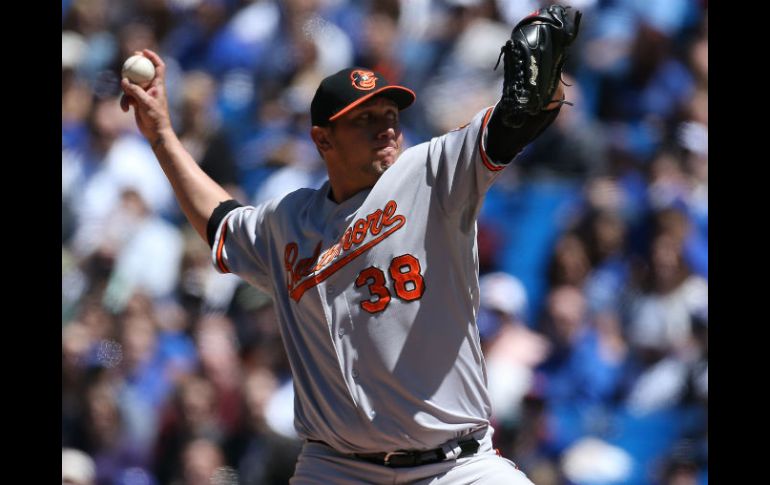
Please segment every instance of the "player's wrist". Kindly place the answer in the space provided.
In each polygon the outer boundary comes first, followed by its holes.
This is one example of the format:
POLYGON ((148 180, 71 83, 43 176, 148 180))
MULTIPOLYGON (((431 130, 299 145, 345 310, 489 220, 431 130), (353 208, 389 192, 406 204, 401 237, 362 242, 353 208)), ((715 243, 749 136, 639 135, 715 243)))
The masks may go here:
POLYGON ((176 138, 176 135, 171 127, 167 127, 156 131, 152 136, 148 137, 148 141, 149 141, 153 150, 156 150, 165 146, 169 144, 172 140, 176 138))

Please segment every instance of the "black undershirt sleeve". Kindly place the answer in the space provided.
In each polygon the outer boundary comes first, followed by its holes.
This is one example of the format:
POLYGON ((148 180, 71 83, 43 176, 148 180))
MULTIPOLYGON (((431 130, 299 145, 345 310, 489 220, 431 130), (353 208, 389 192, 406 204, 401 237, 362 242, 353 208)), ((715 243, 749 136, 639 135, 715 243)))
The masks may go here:
POLYGON ((230 212, 235 209, 243 205, 233 199, 230 199, 219 204, 213 211, 207 223, 207 237, 209 246, 213 247, 216 231, 223 218, 230 212))
POLYGON ((552 110, 544 111, 531 117, 519 128, 510 128, 503 125, 500 110, 496 107, 488 124, 486 152, 496 163, 508 163, 528 144, 537 138, 556 118, 561 108, 561 106, 552 110))

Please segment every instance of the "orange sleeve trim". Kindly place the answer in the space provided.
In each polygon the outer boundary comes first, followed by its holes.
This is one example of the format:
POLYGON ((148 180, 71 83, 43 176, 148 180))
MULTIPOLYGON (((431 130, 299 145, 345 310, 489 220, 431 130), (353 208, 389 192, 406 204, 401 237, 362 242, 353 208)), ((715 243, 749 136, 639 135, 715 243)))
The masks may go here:
POLYGON ((488 158, 483 147, 484 131, 495 107, 490 107, 487 111, 483 120, 479 138, 479 150, 482 160, 483 164, 491 171, 498 171, 502 170, 507 166, 503 165, 494 165, 488 158))
POLYGON ((219 268, 223 273, 231 273, 231 272, 223 260, 222 255, 226 238, 227 232, 227 223, 230 216, 227 216, 224 220, 218 246, 216 256, 216 261, 219 268))

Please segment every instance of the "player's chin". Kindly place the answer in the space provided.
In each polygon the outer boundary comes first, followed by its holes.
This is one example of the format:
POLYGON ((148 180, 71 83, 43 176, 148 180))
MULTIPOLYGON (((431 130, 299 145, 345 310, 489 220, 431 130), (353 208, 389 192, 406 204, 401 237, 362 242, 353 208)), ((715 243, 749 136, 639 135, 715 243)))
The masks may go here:
POLYGON ((396 148, 387 147, 377 151, 377 154, 375 164, 379 172, 383 172, 386 170, 396 162, 398 152, 396 148))

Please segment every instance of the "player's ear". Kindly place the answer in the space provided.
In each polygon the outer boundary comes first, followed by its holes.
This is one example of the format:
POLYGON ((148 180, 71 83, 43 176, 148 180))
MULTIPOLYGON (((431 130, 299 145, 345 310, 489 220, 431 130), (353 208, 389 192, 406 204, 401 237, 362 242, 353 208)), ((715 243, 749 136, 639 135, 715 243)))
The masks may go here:
POLYGON ((316 126, 311 127, 311 137, 318 148, 320 150, 323 152, 330 150, 332 146, 329 136, 328 129, 324 127, 316 126))

